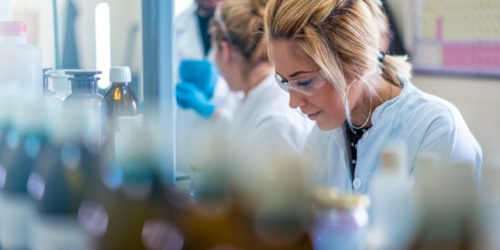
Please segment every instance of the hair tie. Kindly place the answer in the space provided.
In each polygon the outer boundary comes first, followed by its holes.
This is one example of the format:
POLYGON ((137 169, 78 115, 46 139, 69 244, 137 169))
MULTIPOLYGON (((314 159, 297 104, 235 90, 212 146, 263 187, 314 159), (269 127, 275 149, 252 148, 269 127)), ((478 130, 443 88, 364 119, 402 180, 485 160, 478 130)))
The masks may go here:
POLYGON ((383 62, 384 59, 386 54, 382 51, 380 49, 379 53, 379 57, 377 58, 379 62, 383 62))

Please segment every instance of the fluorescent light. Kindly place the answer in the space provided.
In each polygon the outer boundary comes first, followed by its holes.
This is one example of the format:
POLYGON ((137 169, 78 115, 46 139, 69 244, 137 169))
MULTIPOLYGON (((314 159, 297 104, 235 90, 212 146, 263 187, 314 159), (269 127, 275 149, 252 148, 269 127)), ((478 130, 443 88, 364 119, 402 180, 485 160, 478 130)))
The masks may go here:
POLYGON ((95 22, 96 56, 96 69, 102 71, 101 79, 99 82, 99 88, 104 89, 108 88, 110 84, 109 79, 109 72, 111 65, 110 30, 110 8, 108 3, 101 2, 97 4, 95 8, 95 22))

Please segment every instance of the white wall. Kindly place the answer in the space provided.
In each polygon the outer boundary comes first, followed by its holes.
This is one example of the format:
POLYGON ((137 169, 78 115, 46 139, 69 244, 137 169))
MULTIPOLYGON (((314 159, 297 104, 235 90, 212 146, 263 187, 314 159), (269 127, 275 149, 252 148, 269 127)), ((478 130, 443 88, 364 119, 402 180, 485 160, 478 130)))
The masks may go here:
MULTIPOLYGON (((421 89, 427 92, 441 97, 449 101, 458 107, 472 132, 481 145, 483 150, 483 154, 486 165, 495 160, 500 154, 500 79, 494 79, 463 77, 420 75, 413 76, 413 83, 421 89)), ((407 48, 411 48, 412 44, 412 18, 411 9, 412 0, 388 0, 390 6, 394 13, 400 33, 404 36, 404 41, 407 48)))
POLYGON ((42 49, 43 55, 43 67, 54 67, 55 63, 54 34, 53 23, 52 0, 12 0, 12 16, 14 20, 21 20, 27 22, 28 34, 28 41, 33 44, 42 49), (36 21, 34 21, 30 18, 32 14, 36 21))

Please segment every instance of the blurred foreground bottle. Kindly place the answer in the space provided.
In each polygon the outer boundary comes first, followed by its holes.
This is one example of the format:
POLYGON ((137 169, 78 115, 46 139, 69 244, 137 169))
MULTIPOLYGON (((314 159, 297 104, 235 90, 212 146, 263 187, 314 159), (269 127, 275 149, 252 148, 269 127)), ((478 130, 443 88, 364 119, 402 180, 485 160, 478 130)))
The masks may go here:
POLYGON ((105 95, 103 100, 101 109, 103 120, 103 131, 104 135, 103 140, 105 147, 103 152, 111 159, 113 159, 115 154, 115 133, 119 130, 118 123, 118 117, 127 116, 135 116, 139 114, 139 105, 135 95, 132 90, 128 85, 131 80, 131 72, 129 67, 112 67, 110 70, 110 79, 112 85, 105 95))
POLYGON ((53 129, 53 136, 50 143, 41 153, 40 158, 28 180, 28 190, 35 202, 36 212, 33 219, 32 232, 32 239, 30 243, 30 249, 77 249, 93 249, 89 236, 81 229, 77 221, 77 214, 85 192, 90 188, 94 186, 99 172, 100 161, 99 156, 88 146, 93 144, 85 132, 93 121, 87 116, 88 112, 82 107, 76 106, 61 110, 62 114, 53 129))
POLYGON ((415 186, 418 205, 418 210, 420 219, 417 224, 417 229, 414 234, 411 243, 406 249, 417 250, 425 250, 438 249, 442 250, 461 249, 465 250, 472 249, 480 249, 477 240, 477 220, 475 213, 478 204, 477 195, 477 186, 475 174, 470 163, 462 162, 457 162, 453 163, 449 166, 437 166, 434 161, 424 160, 419 160, 419 167, 415 181, 415 186), (420 162, 425 163, 431 163, 427 165, 420 165, 420 162))
POLYGON ((232 144, 227 145, 213 144, 209 149, 211 157, 205 158, 193 167, 193 177, 190 190, 190 194, 192 203, 183 219, 179 225, 185 237, 185 249, 247 249, 276 250, 281 249, 298 250, 313 249, 307 230, 310 225, 309 201, 293 157, 281 155, 274 151, 275 157, 254 157, 248 150, 242 155, 236 153, 232 144))
POLYGON ((169 199, 174 199, 162 179, 156 155, 157 149, 152 129, 137 126, 137 120, 131 119, 120 120, 128 124, 121 123, 121 128, 117 139, 120 143, 114 165, 105 166, 104 182, 94 184, 85 196, 79 210, 79 222, 86 231, 92 235, 98 249, 173 249, 171 250, 182 249, 184 238, 173 222, 169 222, 169 218, 176 218, 177 214, 168 203, 169 199))
POLYGON ((500 192, 500 161, 487 165, 483 168, 479 194, 479 208, 477 209, 478 223, 479 230, 477 230, 480 236, 479 241, 482 243, 477 247, 480 249, 500 249, 500 237, 498 237, 498 232, 500 232, 500 196, 498 195, 500 192))
POLYGON ((313 235, 314 249, 321 250, 337 249, 342 250, 357 250, 366 249, 366 238, 369 228, 368 224, 369 218, 367 209, 370 203, 369 197, 365 195, 355 195, 339 194, 337 190, 333 189, 323 188, 315 191, 314 202, 316 209, 316 221, 314 229, 312 233, 313 235))
POLYGON ((13 84, 22 86, 24 90, 34 91, 40 97, 42 97, 42 90, 39 86, 43 86, 42 54, 40 49, 26 42, 27 34, 27 28, 25 22, 15 21, 0 21, 0 84, 4 86, 7 84, 13 84))
POLYGON ((32 203, 26 188, 28 177, 35 163, 39 158, 41 149, 45 146, 48 140, 45 131, 45 112, 42 98, 37 94, 32 93, 31 95, 27 95, 21 96, 16 109, 12 116, 13 120, 12 127, 7 131, 6 138, 6 145, 2 149, 0 153, 0 186, 1 190, 0 211, 0 239, 3 249, 27 249, 29 238, 29 224, 32 214, 32 203))
POLYGON ((396 144, 385 148, 381 153, 381 163, 379 171, 375 175, 371 184, 370 197, 372 202, 371 215, 371 227, 369 235, 369 248, 382 250, 401 249, 407 245, 413 232, 414 228, 413 220, 414 216, 412 200, 411 183, 407 169, 406 162, 406 151, 403 145, 396 144))

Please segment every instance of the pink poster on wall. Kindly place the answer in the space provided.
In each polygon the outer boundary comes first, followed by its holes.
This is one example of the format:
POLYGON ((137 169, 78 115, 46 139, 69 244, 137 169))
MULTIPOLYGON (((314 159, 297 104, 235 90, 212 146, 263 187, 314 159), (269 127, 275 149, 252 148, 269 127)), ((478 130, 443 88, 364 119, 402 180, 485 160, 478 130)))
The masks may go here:
POLYGON ((500 0, 442 0, 438 1, 430 0, 415 0, 414 17, 414 41, 413 62, 415 71, 441 73, 451 73, 473 75, 479 75, 500 77, 500 0))

